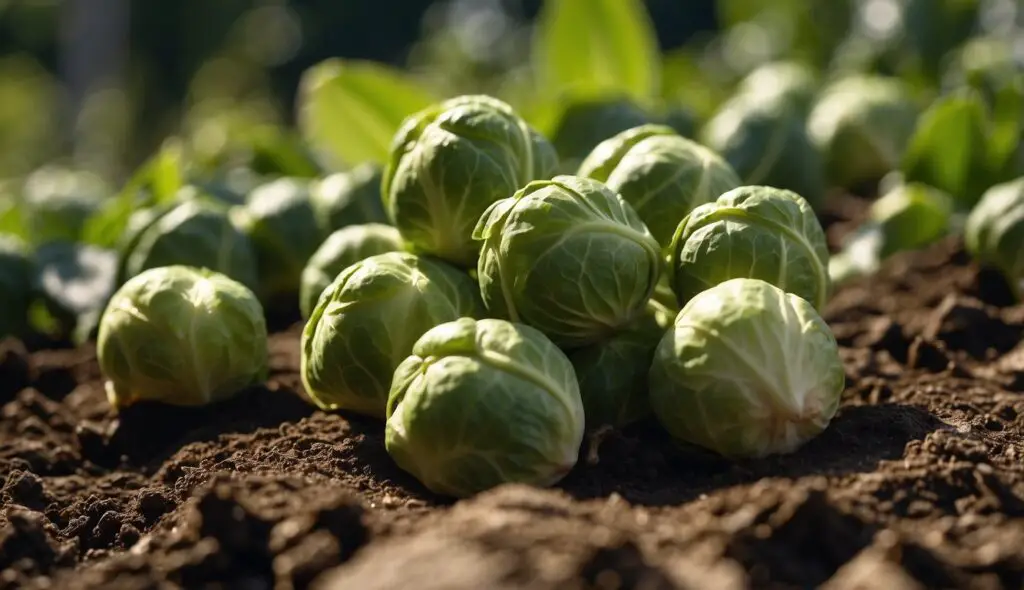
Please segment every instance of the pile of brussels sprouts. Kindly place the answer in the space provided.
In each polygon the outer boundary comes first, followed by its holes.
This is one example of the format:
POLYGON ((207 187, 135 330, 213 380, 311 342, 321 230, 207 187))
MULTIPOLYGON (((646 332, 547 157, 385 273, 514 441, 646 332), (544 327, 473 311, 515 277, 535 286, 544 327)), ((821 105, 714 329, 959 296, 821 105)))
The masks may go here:
POLYGON ((394 138, 388 163, 311 181, 283 177, 254 188, 241 203, 226 203, 196 190, 164 207, 135 211, 119 246, 118 285, 99 323, 97 350, 110 401, 119 408, 144 400, 195 406, 227 398, 268 377, 266 310, 292 301, 306 320, 301 339, 301 379, 310 400, 322 409, 355 412, 383 422, 387 450, 398 465, 437 493, 463 497, 508 481, 551 486, 576 466, 584 439, 651 418, 681 443, 738 459, 793 451, 826 428, 837 409, 845 378, 835 339, 819 314, 831 291, 824 233, 809 202, 795 191, 745 182, 720 153, 663 125, 645 122, 600 141, 568 175, 553 146, 506 103, 476 94, 447 100, 408 117, 394 138))

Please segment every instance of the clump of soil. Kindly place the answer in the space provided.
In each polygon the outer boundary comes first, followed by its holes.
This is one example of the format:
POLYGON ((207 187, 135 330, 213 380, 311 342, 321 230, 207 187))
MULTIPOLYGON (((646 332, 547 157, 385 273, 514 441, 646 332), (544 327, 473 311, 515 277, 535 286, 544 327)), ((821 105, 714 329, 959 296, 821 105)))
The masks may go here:
MULTIPOLYGON (((0 342, 0 588, 261 588, 276 589, 677 588, 1020 588, 1024 581, 1024 305, 1017 305, 997 275, 973 265, 955 238, 921 252, 896 256, 877 275, 839 289, 825 313, 841 346, 848 381, 841 410, 828 430, 795 454, 758 461, 729 462, 678 448, 654 422, 641 423, 603 441, 599 464, 582 463, 553 490, 508 485, 459 503, 433 496, 393 464, 383 446, 383 426, 372 419, 317 411, 303 399, 298 373, 299 325, 272 334, 270 380, 235 399, 199 410, 140 405, 115 416, 106 402, 93 348, 33 350, 14 340, 0 342)), ((845 203, 826 217, 833 230, 859 215, 857 204, 845 203)))

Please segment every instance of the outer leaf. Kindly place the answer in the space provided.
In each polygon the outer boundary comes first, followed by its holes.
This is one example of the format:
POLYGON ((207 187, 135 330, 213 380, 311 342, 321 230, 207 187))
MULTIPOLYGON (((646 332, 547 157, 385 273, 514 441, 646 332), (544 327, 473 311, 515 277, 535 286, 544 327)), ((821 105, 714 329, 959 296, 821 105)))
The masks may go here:
POLYGON ((539 19, 533 59, 539 74, 540 87, 551 92, 570 91, 574 94, 625 94, 641 102, 657 95, 660 85, 660 60, 654 30, 641 0, 548 0, 539 19))
POLYGON ((985 187, 985 170, 987 166, 986 118, 985 107, 979 96, 973 93, 958 93, 937 100, 922 116, 905 154, 902 166, 907 182, 919 182, 933 186, 953 196, 962 207, 969 208, 980 196, 985 187))
POLYGON ((301 132, 314 151, 322 166, 329 170, 341 170, 347 166, 369 161, 382 164, 387 160, 392 138, 406 117, 434 103, 437 99, 398 71, 383 65, 369 62, 329 59, 306 71, 300 84, 298 114, 301 132))

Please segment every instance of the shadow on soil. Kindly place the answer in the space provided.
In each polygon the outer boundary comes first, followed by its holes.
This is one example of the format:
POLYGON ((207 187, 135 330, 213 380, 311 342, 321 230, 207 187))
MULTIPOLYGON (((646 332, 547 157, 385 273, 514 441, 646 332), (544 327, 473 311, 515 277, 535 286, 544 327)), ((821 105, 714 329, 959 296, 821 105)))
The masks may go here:
POLYGON ((854 406, 842 408, 826 431, 793 454, 733 462, 693 448, 685 448, 673 442, 659 425, 651 420, 642 423, 602 442, 598 465, 587 465, 583 460, 558 487, 579 499, 598 498, 617 493, 632 503, 655 506, 681 504, 716 489, 755 481, 765 477, 783 477, 796 478, 811 475, 855 473, 871 471, 882 461, 900 458, 908 442, 925 438, 928 433, 944 428, 944 423, 922 409, 907 405, 884 404, 872 406, 854 406))

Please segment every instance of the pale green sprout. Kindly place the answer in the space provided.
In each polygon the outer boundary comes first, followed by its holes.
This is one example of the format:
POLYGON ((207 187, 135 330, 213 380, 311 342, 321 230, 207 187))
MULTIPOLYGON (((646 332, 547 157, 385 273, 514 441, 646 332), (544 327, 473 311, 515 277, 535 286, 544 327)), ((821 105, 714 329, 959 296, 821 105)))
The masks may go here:
POLYGON ((680 306, 704 290, 733 278, 754 278, 767 281, 782 289, 807 299, 819 310, 823 308, 830 294, 831 286, 828 271, 829 256, 824 231, 809 204, 799 195, 790 191, 765 186, 744 186, 722 195, 717 201, 697 208, 679 224, 671 246, 669 265, 672 289, 680 306))
POLYGON ((562 351, 540 332, 527 326, 494 319, 463 318, 434 327, 417 341, 411 355, 396 369, 388 401, 385 446, 397 464, 435 493, 463 498, 507 482, 549 487, 561 479, 576 465, 585 427, 584 410, 574 369, 562 351))
POLYGON ((330 410, 348 410, 383 419, 394 369, 409 355, 419 337, 436 325, 463 317, 483 317, 484 313, 477 286, 469 275, 444 262, 403 252, 389 252, 367 258, 345 268, 321 295, 305 327, 302 337, 301 375, 307 393, 317 406, 330 410))
POLYGON ((259 295, 264 302, 272 307, 296 301, 300 288, 301 274, 308 260, 319 246, 325 236, 310 199, 309 182, 304 179, 283 177, 259 186, 247 196, 246 205, 232 208, 232 220, 250 240, 255 251, 258 267, 259 295))
POLYGON ((699 293, 686 304, 657 348, 650 372, 650 399, 654 415, 675 439, 716 452, 728 458, 754 458, 794 451, 825 430, 836 412, 845 383, 845 375, 835 338, 827 325, 808 301, 758 279, 736 278, 699 293))
POLYGON ((1024 297, 1024 176, 1015 180, 997 185, 988 190, 968 216, 965 226, 965 242, 968 252, 982 263, 1000 270, 1018 298, 1024 297))
POLYGON ((907 88, 899 80, 878 76, 857 75, 840 80, 825 88, 810 114, 807 125, 809 137, 823 156, 828 179, 835 185, 850 188, 877 181, 893 170, 899 169, 905 149, 915 128, 919 110, 907 88))
POLYGON ((146 209, 135 213, 129 221, 129 227, 119 250, 118 285, 150 268, 177 265, 206 268, 226 275, 252 289, 258 288, 256 255, 250 241, 231 221, 225 207, 201 198, 193 198, 156 209, 146 209))
POLYGON ((262 307, 253 292, 242 284, 214 271, 183 266, 168 266, 148 270, 128 280, 111 298, 101 318, 97 343, 97 354, 110 403, 119 409, 144 400, 182 406, 199 406, 232 397, 243 389, 266 378, 268 364, 267 333, 262 307))
POLYGON ((476 264, 480 244, 472 239, 473 229, 480 215, 494 202, 509 196, 532 180, 546 178, 554 174, 558 159, 551 144, 533 129, 508 104, 488 96, 471 95, 457 97, 440 103, 407 118, 394 139, 382 186, 384 205, 389 218, 416 252, 436 256, 458 266, 469 268, 476 264))
POLYGON ((627 202, 600 182, 583 177, 559 176, 552 180, 532 182, 509 198, 496 202, 481 217, 473 236, 483 242, 478 268, 478 278, 484 302, 493 315, 537 328, 562 347, 582 346, 601 340, 629 323, 643 311, 657 284, 663 263, 660 246, 627 202))
POLYGON ((373 255, 402 250, 403 246, 400 234, 393 226, 368 222, 368 224, 353 225, 337 230, 331 234, 311 257, 302 273, 300 296, 300 309, 303 318, 308 318, 322 293, 338 275, 347 267, 373 255))
POLYGON ((737 87, 736 94, 759 96, 764 100, 772 100, 780 98, 789 103, 800 113, 805 114, 810 110, 818 90, 818 81, 813 70, 805 65, 795 61, 773 61, 760 66, 747 75, 737 87))
POLYGON ((627 130, 600 143, 581 164, 578 174, 603 182, 613 191, 619 194, 629 203, 662 246, 667 247, 677 225, 694 207, 714 200, 724 193, 741 185, 740 179, 730 165, 711 149, 678 135, 673 129, 662 125, 645 125, 627 130))

